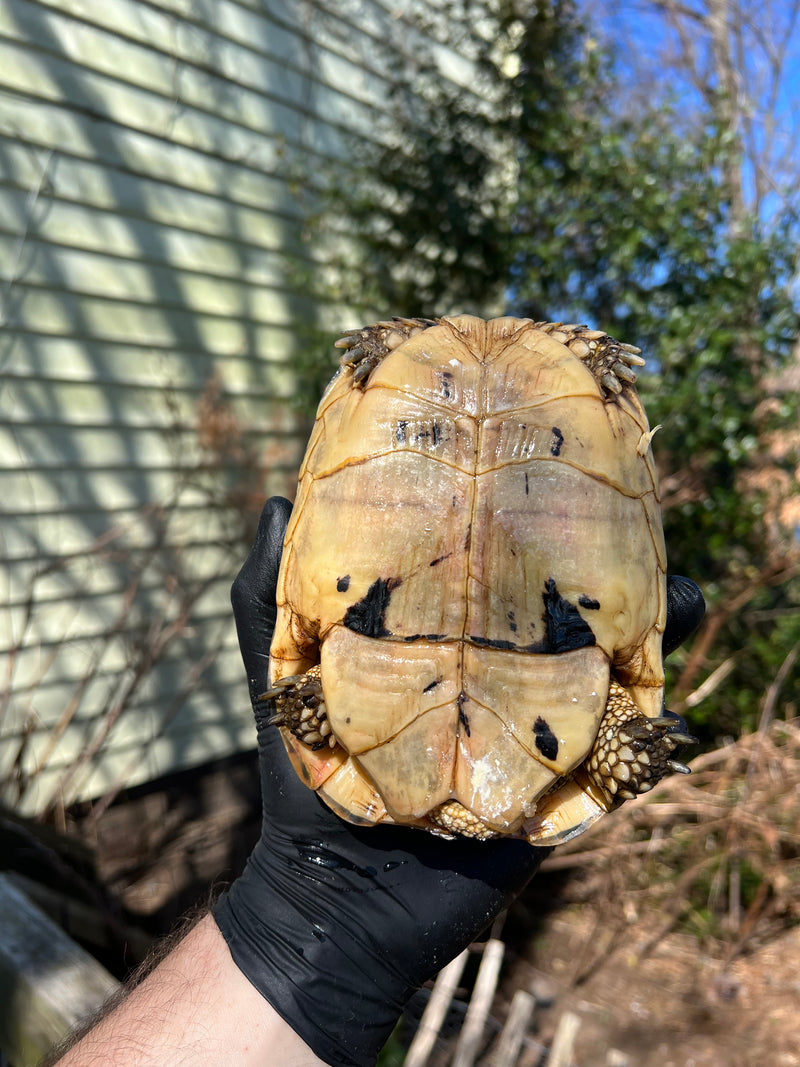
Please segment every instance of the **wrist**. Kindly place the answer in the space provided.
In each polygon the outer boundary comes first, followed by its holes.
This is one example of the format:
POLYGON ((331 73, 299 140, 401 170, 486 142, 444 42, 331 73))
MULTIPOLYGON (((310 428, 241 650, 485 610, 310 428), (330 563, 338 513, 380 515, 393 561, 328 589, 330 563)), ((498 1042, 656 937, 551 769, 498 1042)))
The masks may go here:
MULTIPOLYGON (((383 956, 383 947, 356 918, 364 909, 358 906, 353 913, 341 908, 339 894, 348 890, 319 882, 299 887, 289 879, 269 876, 287 868, 265 861, 263 846, 258 845, 244 873, 214 907, 214 918, 235 964, 269 1005, 324 1063, 337 1067, 371 1067, 416 986, 383 956)), ((376 891, 369 903, 372 908, 380 894, 376 891)))

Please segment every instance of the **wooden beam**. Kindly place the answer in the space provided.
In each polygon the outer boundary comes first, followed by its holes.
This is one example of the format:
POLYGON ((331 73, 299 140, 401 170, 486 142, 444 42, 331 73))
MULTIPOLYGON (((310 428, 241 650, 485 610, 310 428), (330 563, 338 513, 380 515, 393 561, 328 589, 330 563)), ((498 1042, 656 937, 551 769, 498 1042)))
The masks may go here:
POLYGON ((74 942, 18 889, 6 875, 0 874, 0 1050, 15 1067, 34 1067, 48 1051, 74 1028, 93 1014, 120 985, 92 956, 74 942))

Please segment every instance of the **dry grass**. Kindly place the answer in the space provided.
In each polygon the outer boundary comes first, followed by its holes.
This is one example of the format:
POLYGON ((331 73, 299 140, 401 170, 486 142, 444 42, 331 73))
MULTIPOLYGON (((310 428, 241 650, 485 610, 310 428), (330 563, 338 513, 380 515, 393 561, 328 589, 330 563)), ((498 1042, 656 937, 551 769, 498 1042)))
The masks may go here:
POLYGON ((599 823, 586 834, 562 848, 546 862, 543 871, 573 868, 588 872, 580 889, 587 902, 615 900, 615 911, 628 927, 645 913, 663 916, 637 948, 645 956, 669 931, 678 926, 704 941, 718 942, 727 961, 800 920, 800 721, 779 721, 719 749, 700 755, 693 761, 691 777, 676 776, 599 823))

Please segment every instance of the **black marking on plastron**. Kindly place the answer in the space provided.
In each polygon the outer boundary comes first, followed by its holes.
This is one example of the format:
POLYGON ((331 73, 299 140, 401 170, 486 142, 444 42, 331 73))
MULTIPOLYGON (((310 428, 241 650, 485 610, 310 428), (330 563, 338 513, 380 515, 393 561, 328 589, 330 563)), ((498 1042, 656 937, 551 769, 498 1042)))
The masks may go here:
POLYGON ((441 391, 444 399, 450 399, 453 395, 453 374, 449 371, 440 371, 441 385, 441 391))
POLYGON ((509 610, 507 613, 507 617, 509 622, 509 627, 512 632, 516 633, 518 628, 515 618, 515 614, 513 610, 509 610))
POLYGON ((397 425, 395 435, 397 442, 401 444, 406 441, 406 434, 407 422, 403 420, 397 422, 397 425))
POLYGON ((352 631, 368 637, 379 638, 390 636, 390 631, 385 628, 385 614, 388 607, 392 591, 399 586, 401 580, 397 578, 384 579, 378 578, 369 588, 362 600, 350 606, 345 614, 343 624, 352 631))
POLYGON ((476 635, 469 635, 469 640, 476 646, 502 650, 515 650, 520 647, 515 643, 507 640, 491 639, 476 635))
POLYGON ((576 606, 559 594, 554 578, 546 580, 543 598, 545 609, 543 618, 545 624, 546 638, 544 652, 559 653, 596 645, 596 639, 590 627, 580 614, 576 606))
POLYGON ((464 729, 467 736, 471 736, 469 720, 464 710, 464 706, 467 702, 468 698, 466 694, 462 690, 458 696, 457 701, 459 712, 459 722, 464 729))
POLYGON ((579 595, 578 604, 586 610, 600 610, 600 603, 598 600, 591 598, 584 594, 579 595))
POLYGON ((349 575, 341 576, 337 581, 337 592, 345 592, 348 590, 351 580, 349 575))
POLYGON ((423 693, 427 693, 431 691, 439 685, 443 679, 442 677, 438 677, 425 686, 422 691, 423 693))
POLYGON ((540 715, 537 719, 533 727, 536 747, 544 757, 551 760, 556 760, 558 753, 558 740, 553 733, 547 722, 540 715))
POLYGON ((559 456, 564 440, 563 434, 559 428, 554 425, 551 429, 552 437, 550 447, 550 451, 553 456, 559 456))
POLYGON ((527 472, 524 473, 525 488, 525 492, 526 496, 529 495, 529 477, 527 472))

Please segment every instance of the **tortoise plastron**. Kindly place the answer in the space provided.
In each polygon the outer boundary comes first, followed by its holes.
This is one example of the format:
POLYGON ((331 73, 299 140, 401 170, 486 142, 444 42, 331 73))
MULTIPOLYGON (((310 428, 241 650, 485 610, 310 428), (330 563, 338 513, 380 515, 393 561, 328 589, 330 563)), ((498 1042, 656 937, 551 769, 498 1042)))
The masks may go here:
POLYGON ((271 653, 273 715, 298 775, 344 818, 359 824, 403 823, 446 835, 523 837, 537 845, 567 840, 625 799, 645 791, 671 770, 686 770, 671 755, 687 738, 663 712, 661 641, 666 615, 666 562, 649 425, 633 384, 639 351, 583 326, 462 316, 440 320, 392 319, 347 334, 336 344, 345 349, 341 369, 322 398, 300 475, 297 497, 287 531, 277 591, 278 615, 271 653))

